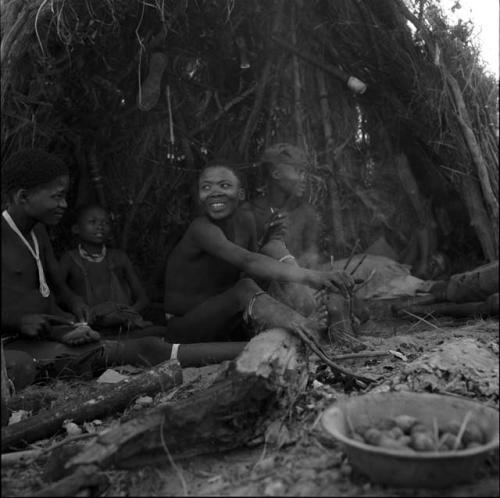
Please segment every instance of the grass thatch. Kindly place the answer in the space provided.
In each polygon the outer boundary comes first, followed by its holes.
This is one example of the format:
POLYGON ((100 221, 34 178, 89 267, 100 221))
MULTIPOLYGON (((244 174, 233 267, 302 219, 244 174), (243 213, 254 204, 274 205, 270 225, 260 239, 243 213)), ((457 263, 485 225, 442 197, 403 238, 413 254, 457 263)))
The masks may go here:
MULTIPOLYGON (((199 167, 207 158, 227 156, 247 172, 249 194, 255 194, 262 185, 262 175, 254 162, 267 142, 289 139, 306 147, 314 166, 308 198, 318 208, 323 226, 322 249, 339 257, 348 254, 358 236, 364 249, 383 228, 400 245, 409 237, 416 215, 398 180, 396 155, 402 152, 407 156, 421 193, 446 207, 454 225, 450 255, 461 266, 498 257, 498 82, 484 70, 467 24, 450 25, 435 2, 412 2, 400 0, 231 1, 59 0, 12 0, 2 2, 2 154, 4 158, 21 147, 34 144, 63 154, 69 159, 76 180, 70 201, 75 204, 100 195, 115 214, 115 242, 126 248, 147 276, 157 275, 169 246, 187 224, 195 209, 189 195, 199 167), (149 112, 140 111, 136 104, 137 94, 148 73, 150 57, 157 50, 168 57, 159 103, 149 112), (356 95, 328 69, 332 67, 363 80, 369 87, 364 95, 356 95), (282 48, 279 39, 298 48, 299 55, 282 48), (101 194, 91 178, 103 175, 101 194), (249 59, 250 67, 241 69, 242 53, 249 59), (168 84, 173 126, 169 125, 168 84)), ((62 245, 69 243, 63 223, 59 231, 62 245)))

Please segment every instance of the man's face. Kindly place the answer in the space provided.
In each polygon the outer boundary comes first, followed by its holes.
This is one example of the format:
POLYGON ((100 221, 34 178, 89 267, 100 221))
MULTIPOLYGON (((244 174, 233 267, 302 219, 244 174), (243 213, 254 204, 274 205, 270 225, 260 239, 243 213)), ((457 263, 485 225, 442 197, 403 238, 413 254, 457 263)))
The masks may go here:
POLYGON ((110 235, 111 227, 109 216, 105 210, 99 207, 92 207, 83 213, 80 217, 75 227, 75 231, 83 242, 86 242, 92 244, 101 245, 105 243, 110 235))
POLYGON ((281 163, 281 164, 276 165, 272 173, 272 177, 276 183, 280 186, 283 191, 290 195, 298 197, 302 197, 305 191, 306 185, 306 179, 307 169, 306 164, 300 164, 294 165, 281 163))
POLYGON ((50 225, 56 225, 61 219, 67 207, 66 198, 69 186, 69 175, 62 175, 49 182, 27 191, 23 197, 23 204, 26 214, 37 221, 50 225))
POLYGON ((198 188, 198 196, 199 202, 205 213, 208 217, 214 220, 222 220, 232 215, 243 198, 243 192, 238 179, 234 173, 229 169, 223 166, 215 166, 205 169, 199 179, 198 188))

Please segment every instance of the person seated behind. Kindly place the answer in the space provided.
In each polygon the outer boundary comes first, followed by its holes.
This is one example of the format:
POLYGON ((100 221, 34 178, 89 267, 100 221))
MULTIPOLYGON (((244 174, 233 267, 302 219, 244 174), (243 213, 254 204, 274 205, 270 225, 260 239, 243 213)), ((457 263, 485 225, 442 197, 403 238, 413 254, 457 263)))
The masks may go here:
POLYGON ((257 236, 259 240, 263 237, 267 227, 275 220, 276 213, 286 216, 286 230, 284 234, 284 242, 290 253, 296 258, 299 265, 311 268, 317 267, 319 253, 317 244, 319 231, 318 217, 314 207, 302 199, 306 186, 306 176, 308 168, 307 158, 303 150, 288 143, 278 143, 265 150, 261 158, 261 164, 265 170, 267 191, 266 195, 252 199, 243 206, 253 212, 256 222, 257 236))
POLYGON ((257 251, 257 237, 255 220, 251 212, 239 208, 245 195, 238 174, 226 161, 216 161, 209 162, 202 170, 198 180, 198 201, 202 214, 192 221, 182 239, 173 250, 166 266, 165 280, 164 308, 167 315, 167 336, 171 341, 180 342, 208 341, 233 339, 241 333, 243 322, 269 327, 282 327, 292 330, 303 329, 311 331, 316 330, 323 324, 325 316, 319 315, 309 319, 273 298, 260 288, 255 279, 267 281, 276 280, 301 283, 317 289, 339 287, 345 292, 352 286, 352 279, 342 272, 321 272, 283 263, 257 251))
POLYGON ((98 204, 87 204, 77 209, 72 230, 78 239, 77 249, 72 249, 64 253, 60 261, 62 276, 72 291, 81 296, 89 307, 93 327, 110 336, 118 331, 127 332, 129 336, 136 336, 164 335, 164 327, 153 327, 151 322, 145 321, 140 313, 149 304, 149 300, 137 274, 127 254, 119 249, 109 248, 106 244, 111 232, 111 224, 109 212, 98 204))
POLYGON ((221 350, 217 344, 184 345, 178 350, 158 337, 148 337, 123 341, 102 341, 99 333, 88 327, 89 309, 84 300, 69 289, 63 278, 45 227, 58 224, 67 207, 66 198, 69 182, 67 165, 59 158, 40 149, 24 149, 15 153, 4 162, 1 169, 3 193, 7 197, 2 215, 1 290, 1 330, 8 376, 18 390, 31 383, 41 374, 59 375, 62 371, 78 375, 94 374, 110 365, 117 364, 153 365, 166 360, 177 353, 181 365, 191 366, 233 358, 244 348, 244 343, 232 343, 221 350), (64 313, 56 306, 54 297, 72 313, 64 313))
MULTIPOLYGON (((252 211, 256 221, 258 238, 266 242, 269 234, 276 239, 281 239, 287 250, 296 260, 288 259, 287 263, 312 268, 319 269, 321 264, 318 247, 319 225, 317 213, 312 205, 303 200, 306 184, 306 177, 309 165, 307 158, 303 150, 288 143, 277 143, 267 148, 261 157, 261 164, 265 170, 266 178, 267 194, 244 203, 243 207, 252 211)), ((273 293, 294 308, 297 304, 309 310, 314 300, 312 294, 304 290, 303 286, 293 284, 273 283, 273 293)), ((345 299, 336 292, 324 296, 328 303, 331 321, 339 321, 340 317, 337 310, 344 307, 345 299)), ((361 322, 366 322, 369 315, 367 309, 358 299, 353 299, 355 314, 361 322)), ((267 248, 266 254, 274 257, 281 252, 275 248, 280 245, 276 241, 271 249, 267 248)))

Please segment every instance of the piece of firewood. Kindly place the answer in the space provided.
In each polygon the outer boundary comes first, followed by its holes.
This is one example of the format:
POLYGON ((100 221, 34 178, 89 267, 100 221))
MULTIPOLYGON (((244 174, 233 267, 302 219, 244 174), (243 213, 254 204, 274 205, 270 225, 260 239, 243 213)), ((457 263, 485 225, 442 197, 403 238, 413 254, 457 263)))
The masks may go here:
POLYGON ((51 436, 61 429, 64 421, 70 419, 77 424, 103 417, 123 409, 129 405, 133 399, 141 395, 153 395, 161 391, 166 391, 182 383, 182 371, 178 360, 169 360, 154 367, 137 376, 132 377, 110 387, 108 392, 102 393, 96 398, 85 401, 81 400, 69 402, 67 406, 54 410, 46 410, 12 425, 2 428, 2 452, 34 442, 51 436))
MULTIPOLYGON (((308 373, 305 367, 304 348, 299 339, 291 333, 282 329, 271 329, 256 336, 247 345, 243 351, 209 387, 193 394, 189 398, 165 404, 142 413, 135 418, 101 435, 81 452, 66 463, 66 470, 71 474, 64 479, 71 482, 72 490, 85 488, 88 472, 81 469, 102 470, 112 465, 119 468, 127 468, 167 461, 167 451, 175 460, 202 454, 228 450, 243 446, 265 432, 266 422, 276 410, 281 396, 303 389, 308 373)), ((43 496, 56 496, 67 488, 56 483, 43 490, 43 496)))

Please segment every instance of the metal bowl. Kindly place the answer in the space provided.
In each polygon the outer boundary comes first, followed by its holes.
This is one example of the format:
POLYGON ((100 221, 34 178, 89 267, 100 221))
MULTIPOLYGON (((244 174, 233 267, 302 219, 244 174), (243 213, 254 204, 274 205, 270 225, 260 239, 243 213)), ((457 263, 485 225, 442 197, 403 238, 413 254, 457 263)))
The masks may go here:
POLYGON ((375 482, 400 487, 425 488, 443 488, 470 481, 474 478, 475 471, 490 452, 499 449, 499 413, 495 409, 464 398, 435 394, 402 392, 396 393, 389 393, 365 394, 333 405, 322 414, 321 421, 325 431, 342 443, 345 452, 351 464, 375 482), (372 425, 377 427, 377 422, 403 414, 411 415, 431 428, 434 418, 440 426, 453 419, 461 421, 469 410, 473 413, 471 418, 481 429, 487 442, 475 448, 453 451, 433 452, 406 452, 369 445, 351 438, 348 420, 354 427, 372 425))

